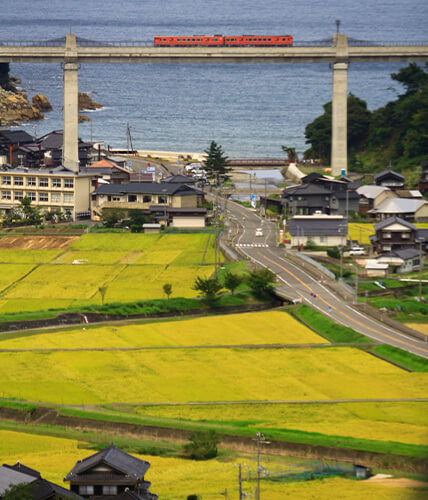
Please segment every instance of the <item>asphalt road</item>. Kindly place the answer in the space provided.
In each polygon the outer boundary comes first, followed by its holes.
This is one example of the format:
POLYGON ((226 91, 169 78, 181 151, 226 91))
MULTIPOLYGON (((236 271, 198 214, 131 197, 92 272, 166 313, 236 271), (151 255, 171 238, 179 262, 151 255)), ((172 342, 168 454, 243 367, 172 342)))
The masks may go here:
POLYGON ((286 257, 284 248, 276 247, 276 233, 277 229, 273 223, 264 220, 252 211, 235 203, 229 201, 227 207, 232 227, 231 237, 238 250, 257 263, 272 270, 277 276, 282 285, 278 290, 293 299, 301 298, 302 302, 311 306, 337 323, 347 326, 364 335, 377 341, 395 346, 428 359, 428 342, 424 342, 379 321, 357 309, 351 303, 346 301, 328 287, 328 278, 325 284, 312 277, 304 268, 310 265, 304 263, 297 265, 286 257), (263 236, 255 236, 255 230, 259 227, 263 228, 263 236))

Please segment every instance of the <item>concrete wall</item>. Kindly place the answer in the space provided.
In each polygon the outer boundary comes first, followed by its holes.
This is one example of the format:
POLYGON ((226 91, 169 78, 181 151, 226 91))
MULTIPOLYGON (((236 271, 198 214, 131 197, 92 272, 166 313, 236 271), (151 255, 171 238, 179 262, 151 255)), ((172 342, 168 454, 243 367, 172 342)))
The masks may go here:
POLYGON ((173 216, 172 227, 177 228, 205 228, 205 216, 173 216))

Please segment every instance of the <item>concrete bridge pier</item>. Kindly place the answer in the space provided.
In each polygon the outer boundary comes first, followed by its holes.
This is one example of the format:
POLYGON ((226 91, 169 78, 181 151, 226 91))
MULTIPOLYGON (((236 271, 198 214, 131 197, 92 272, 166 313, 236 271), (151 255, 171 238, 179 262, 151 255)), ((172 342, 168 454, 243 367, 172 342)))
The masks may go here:
POLYGON ((70 170, 77 172, 79 171, 78 140, 78 72, 79 66, 77 63, 77 56, 76 37, 73 33, 66 35, 65 61, 63 64, 63 86, 64 96, 63 105, 63 118, 64 122, 63 137, 63 165, 70 170))
POLYGON ((346 35, 336 34, 334 38, 336 45, 336 62, 332 65, 333 73, 332 96, 332 126, 331 149, 331 158, 332 176, 339 176, 344 170, 347 174, 347 94, 348 56, 348 47, 346 35))

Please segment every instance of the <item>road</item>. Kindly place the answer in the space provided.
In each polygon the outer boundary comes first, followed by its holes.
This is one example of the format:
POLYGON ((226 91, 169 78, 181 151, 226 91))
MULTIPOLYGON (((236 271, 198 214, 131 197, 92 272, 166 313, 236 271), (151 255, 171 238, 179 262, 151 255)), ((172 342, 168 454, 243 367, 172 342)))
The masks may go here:
POLYGON ((231 223, 238 230, 232 239, 237 249, 252 260, 274 272, 282 284, 277 290, 294 299, 302 299, 303 303, 308 304, 337 323, 347 326, 364 335, 379 342, 395 346, 428 359, 428 343, 413 337, 389 326, 358 310, 329 288, 327 278, 326 283, 322 283, 310 275, 305 269, 305 263, 297 265, 287 258, 284 249, 276 246, 276 228, 274 224, 263 219, 252 211, 238 204, 229 201, 227 207, 231 223), (255 230, 258 226, 263 228, 263 236, 255 237, 255 230))

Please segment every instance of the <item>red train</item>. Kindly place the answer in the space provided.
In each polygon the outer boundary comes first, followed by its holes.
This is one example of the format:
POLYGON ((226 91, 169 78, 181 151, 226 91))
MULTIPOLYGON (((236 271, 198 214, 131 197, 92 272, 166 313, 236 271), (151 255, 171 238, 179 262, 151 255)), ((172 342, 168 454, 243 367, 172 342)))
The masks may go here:
POLYGON ((154 36, 154 45, 162 47, 181 46, 202 46, 206 47, 211 46, 293 46, 293 37, 288 35, 280 36, 267 36, 253 35, 231 36, 216 35, 212 36, 196 35, 191 36, 168 36, 164 37, 158 36, 154 36))

